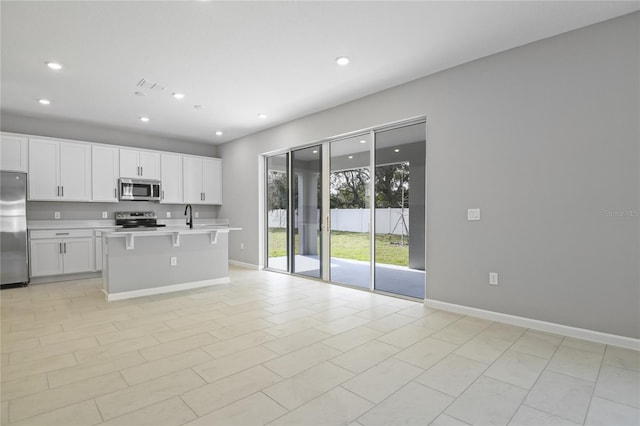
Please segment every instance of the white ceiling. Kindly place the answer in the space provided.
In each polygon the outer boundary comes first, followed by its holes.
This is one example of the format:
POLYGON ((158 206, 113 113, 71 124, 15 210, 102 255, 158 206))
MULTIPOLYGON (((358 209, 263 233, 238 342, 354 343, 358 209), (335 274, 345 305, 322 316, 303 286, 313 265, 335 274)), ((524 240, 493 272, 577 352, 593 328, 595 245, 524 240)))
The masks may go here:
POLYGON ((207 143, 224 142, 400 84, 475 59, 638 10, 638 1, 496 1, 330 2, 100 1, 53 1, 35 2, 1 1, 1 108, 6 111, 34 116, 66 118, 207 143), (165 86, 162 92, 147 90, 146 98, 133 95, 141 78, 165 86), (346 67, 336 66, 335 57, 349 55, 352 63, 346 67), (65 66, 61 71, 51 71, 43 63, 57 60, 65 66), (175 91, 187 94, 180 102, 170 95, 175 91), (51 99, 51 106, 38 105, 38 98, 51 99), (269 115, 264 121, 256 117, 261 111, 269 115), (148 123, 139 122, 139 116, 151 117, 148 123), (225 132, 221 138, 215 135, 216 129, 225 132), (201 111, 193 108, 196 103, 204 107, 201 111))

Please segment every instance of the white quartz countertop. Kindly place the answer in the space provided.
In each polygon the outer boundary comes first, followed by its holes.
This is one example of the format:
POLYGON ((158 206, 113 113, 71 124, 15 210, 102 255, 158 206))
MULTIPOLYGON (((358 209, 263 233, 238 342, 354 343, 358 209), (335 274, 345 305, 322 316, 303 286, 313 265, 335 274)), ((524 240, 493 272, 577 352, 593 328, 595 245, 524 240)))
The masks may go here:
POLYGON ((113 220, 67 220, 43 221, 37 220, 39 221, 28 221, 27 228, 31 230, 65 229, 92 229, 96 228, 115 229, 121 227, 115 225, 113 220))
MULTIPOLYGON (((123 228, 114 224, 114 220, 35 220, 27 222, 27 228, 30 230, 46 230, 69 229, 93 229, 106 232, 123 228)), ((228 220, 224 219, 201 219, 200 223, 196 218, 196 223, 194 223, 194 228, 198 227, 213 226, 224 228, 228 228, 228 220)), ((184 219, 159 219, 157 223, 166 225, 166 227, 157 229, 188 229, 184 223, 184 219)), ((233 228, 236 230, 241 228, 233 228)), ((143 232, 141 231, 133 231, 136 232, 143 232)))
POLYGON ((209 233, 214 231, 223 232, 242 230, 242 228, 230 227, 226 225, 196 225, 192 228, 185 226, 171 226, 145 229, 143 228, 99 229, 103 234, 103 236, 114 237, 129 235, 136 236, 152 236, 178 233, 181 234, 198 234, 209 233))

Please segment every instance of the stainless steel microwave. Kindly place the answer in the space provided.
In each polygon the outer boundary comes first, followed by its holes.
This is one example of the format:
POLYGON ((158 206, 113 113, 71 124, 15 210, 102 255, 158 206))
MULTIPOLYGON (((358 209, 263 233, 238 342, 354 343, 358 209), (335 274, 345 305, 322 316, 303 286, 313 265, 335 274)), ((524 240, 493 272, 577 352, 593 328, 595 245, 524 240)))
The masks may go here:
POLYGON ((121 178, 119 181, 119 199, 122 200, 147 201, 159 201, 161 197, 161 186, 160 181, 154 180, 133 179, 125 178, 121 178))

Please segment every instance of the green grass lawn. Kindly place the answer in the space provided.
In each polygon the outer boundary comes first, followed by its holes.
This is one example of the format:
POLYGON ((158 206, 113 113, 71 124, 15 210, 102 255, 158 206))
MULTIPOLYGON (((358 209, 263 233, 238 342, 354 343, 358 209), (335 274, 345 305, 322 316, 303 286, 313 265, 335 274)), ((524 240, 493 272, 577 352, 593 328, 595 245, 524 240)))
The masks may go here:
MULTIPOLYGON (((332 231, 331 236, 331 257, 365 261, 370 261, 370 237, 368 233, 358 233, 339 231, 332 231)), ((397 235, 380 234, 376 234, 376 259, 377 263, 388 264, 402 266, 408 266, 408 238, 404 237, 405 245, 400 247, 399 243, 401 238, 397 235)), ((269 228, 268 236, 269 242, 269 257, 278 257, 286 255, 286 233, 284 229, 280 228, 269 228)))

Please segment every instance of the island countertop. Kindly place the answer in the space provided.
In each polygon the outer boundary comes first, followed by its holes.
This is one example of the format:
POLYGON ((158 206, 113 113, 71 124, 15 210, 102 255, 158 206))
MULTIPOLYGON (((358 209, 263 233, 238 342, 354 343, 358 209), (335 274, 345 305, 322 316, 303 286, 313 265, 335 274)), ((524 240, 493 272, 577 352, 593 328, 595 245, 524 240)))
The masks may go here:
POLYGON ((216 242, 218 233, 226 233, 233 231, 242 230, 242 228, 230 227, 226 225, 218 225, 198 224, 191 228, 185 225, 181 226, 172 226, 152 228, 126 228, 112 229, 114 228, 96 229, 101 232, 103 237, 110 238, 117 238, 122 237, 126 238, 126 250, 133 250, 135 247, 135 239, 139 237, 151 237, 168 235, 172 235, 172 245, 176 247, 180 246, 180 236, 191 234, 211 234, 211 244, 216 242))

